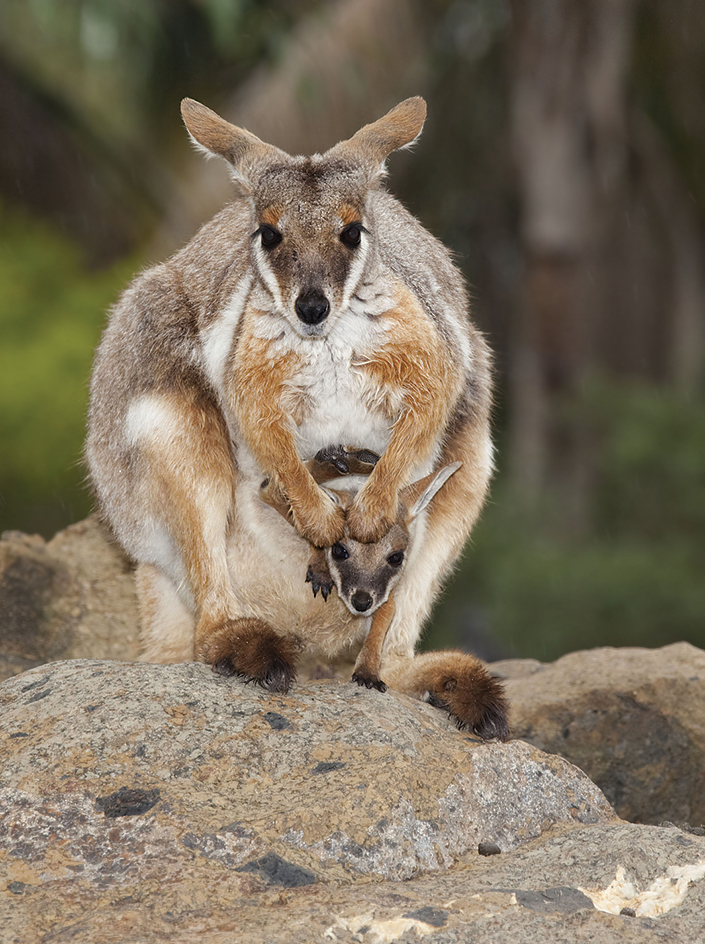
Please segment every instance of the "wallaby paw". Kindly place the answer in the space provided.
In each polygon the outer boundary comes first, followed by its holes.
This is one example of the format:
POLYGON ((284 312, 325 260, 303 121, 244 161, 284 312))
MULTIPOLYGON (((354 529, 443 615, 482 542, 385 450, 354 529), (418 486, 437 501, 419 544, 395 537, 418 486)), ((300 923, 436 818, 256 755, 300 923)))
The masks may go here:
POLYGON ((332 501, 322 490, 318 489, 320 497, 315 502, 297 503, 292 502, 292 515, 295 527, 302 537, 315 547, 322 548, 331 546, 342 539, 345 525, 345 514, 343 509, 332 501))
MULTIPOLYGON (((314 457, 315 469, 321 476, 314 476, 318 482, 324 480, 322 475, 327 474, 332 478, 338 476, 346 476, 354 474, 369 475, 381 456, 367 449, 359 449, 355 447, 339 445, 333 445, 320 450, 314 457)), ((309 465, 309 470, 313 472, 309 465)))
POLYGON ((448 712, 460 729, 465 729, 485 740, 497 739, 506 742, 510 732, 507 715, 508 707, 501 682, 487 672, 483 666, 471 657, 466 657, 471 660, 465 672, 460 666, 458 671, 441 672, 429 688, 426 698, 431 705, 448 712))
POLYGON ((212 666, 214 672, 226 676, 237 676, 273 692, 286 693, 296 676, 295 663, 300 646, 296 639, 280 635, 265 623, 257 619, 244 618, 225 621, 211 630, 198 648, 198 654, 201 659, 212 666))
POLYGON ((366 670, 362 669, 354 672, 352 676, 352 681, 369 689, 373 688, 381 692, 387 692, 387 686, 375 673, 368 673, 366 670))
POLYGON ((334 588, 335 584, 331 578, 327 567, 323 570, 319 569, 312 563, 310 563, 307 570, 306 577, 306 582, 311 583, 314 598, 320 590, 322 596, 325 602, 334 588))
POLYGON ((346 520, 347 532, 352 539, 361 543, 376 543, 386 535, 397 519, 397 507, 387 502, 379 502, 367 500, 358 501, 360 492, 347 511, 346 520))

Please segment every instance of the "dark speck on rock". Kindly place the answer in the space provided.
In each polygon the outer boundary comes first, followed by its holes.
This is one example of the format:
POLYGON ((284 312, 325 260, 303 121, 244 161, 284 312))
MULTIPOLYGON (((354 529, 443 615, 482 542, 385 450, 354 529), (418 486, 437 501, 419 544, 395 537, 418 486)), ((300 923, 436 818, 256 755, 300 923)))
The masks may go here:
POLYGON ((319 762, 316 767, 312 769, 311 773, 314 774, 326 773, 346 767, 346 762, 319 762))
POLYGON ((272 852, 268 852, 260 858, 247 863, 235 871, 258 873, 272 884, 284 887, 299 887, 316 883, 317 879, 313 872, 289 862, 272 852))
POLYGON ((404 914, 403 917, 420 921, 437 928, 443 927, 446 923, 449 912, 442 909, 426 906, 417 910, 404 914))
POLYGON ((515 894, 519 904, 532 911, 543 913, 571 913, 577 911, 594 908, 593 902, 580 889, 564 886, 539 891, 523 890, 516 890, 515 894))
POLYGON ((38 680, 23 687, 21 690, 23 693, 38 688, 42 686, 48 682, 50 677, 49 675, 45 675, 45 676, 38 680))
POLYGON ((48 688, 48 690, 42 692, 38 692, 28 699, 28 703, 36 702, 45 698, 50 695, 52 690, 48 688))
POLYGON ((496 855, 501 853, 501 849, 495 842, 483 841, 478 844, 478 853, 483 856, 489 856, 496 855))
POLYGON ((160 789, 148 790, 124 787, 114 793, 103 797, 96 798, 96 806, 108 817, 112 818, 141 815, 153 808, 160 799, 160 789))
POLYGON ((280 714, 276 712, 268 712, 263 716, 273 730, 283 730, 293 727, 290 721, 280 714))

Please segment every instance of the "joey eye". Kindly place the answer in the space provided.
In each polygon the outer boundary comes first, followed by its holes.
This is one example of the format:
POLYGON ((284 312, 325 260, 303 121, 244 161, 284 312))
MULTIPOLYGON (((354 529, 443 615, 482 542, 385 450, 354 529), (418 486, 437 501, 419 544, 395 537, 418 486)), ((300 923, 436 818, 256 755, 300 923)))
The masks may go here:
POLYGON ((342 561, 347 559, 349 556, 347 549, 341 543, 337 543, 332 546, 331 551, 332 556, 334 560, 342 561))
POLYGON ((262 246, 266 249, 272 248, 282 241, 282 234, 273 227, 267 224, 262 224, 255 234, 260 236, 262 246))
POLYGON ((361 238, 361 234, 364 229, 361 223, 352 223, 344 228, 340 235, 340 239, 344 244, 350 248, 357 248, 360 244, 361 238))
POLYGON ((404 551, 399 551, 390 555, 387 559, 387 563, 394 567, 400 567, 404 560, 404 551))

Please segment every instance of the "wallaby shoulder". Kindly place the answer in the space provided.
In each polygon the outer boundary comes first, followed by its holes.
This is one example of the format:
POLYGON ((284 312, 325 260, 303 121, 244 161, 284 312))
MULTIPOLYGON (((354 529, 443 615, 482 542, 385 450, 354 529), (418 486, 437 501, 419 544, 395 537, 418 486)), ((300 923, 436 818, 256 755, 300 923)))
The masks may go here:
POLYGON ((194 382, 201 368, 199 355, 200 335, 218 316, 247 270, 249 210, 244 199, 228 205, 203 226, 185 246, 164 262, 150 267, 137 276, 122 294, 112 311, 97 354, 95 373, 105 378, 119 370, 119 388, 135 396, 148 390, 187 386, 194 382))

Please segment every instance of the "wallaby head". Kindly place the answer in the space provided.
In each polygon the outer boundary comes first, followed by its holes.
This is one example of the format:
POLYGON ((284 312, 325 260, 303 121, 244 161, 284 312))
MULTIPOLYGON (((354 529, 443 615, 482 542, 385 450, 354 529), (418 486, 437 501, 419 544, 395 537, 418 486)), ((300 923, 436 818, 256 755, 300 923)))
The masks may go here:
POLYGON ((388 154, 413 142, 421 132, 427 108, 421 98, 410 98, 322 155, 293 157, 229 122, 199 103, 185 98, 181 107, 184 122, 194 142, 209 153, 229 161, 234 178, 249 201, 252 214, 250 236, 252 270, 272 299, 273 314, 283 317, 301 337, 325 337, 341 313, 345 311, 368 264, 373 261, 375 233, 370 210, 370 197, 377 188, 388 154))
MULTIPOLYGON (((457 461, 402 489, 400 494, 399 513, 396 521, 384 537, 375 543, 361 543, 352 539, 346 530, 343 539, 325 550, 326 563, 340 598, 353 615, 370 616, 386 602, 405 569, 412 536, 412 525, 420 513, 425 509, 452 474, 462 465, 457 461)), ((355 493, 329 490, 336 500, 346 508, 355 493)))

